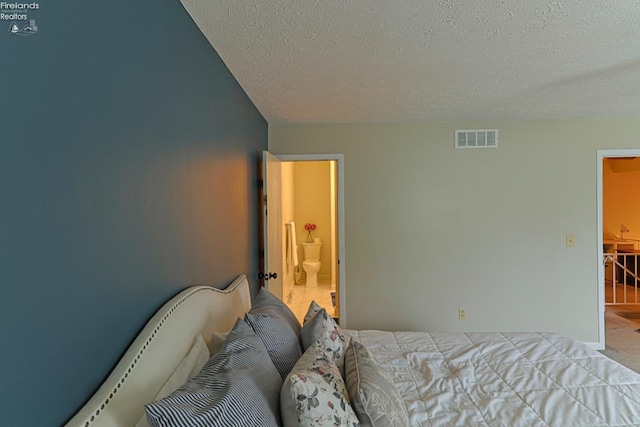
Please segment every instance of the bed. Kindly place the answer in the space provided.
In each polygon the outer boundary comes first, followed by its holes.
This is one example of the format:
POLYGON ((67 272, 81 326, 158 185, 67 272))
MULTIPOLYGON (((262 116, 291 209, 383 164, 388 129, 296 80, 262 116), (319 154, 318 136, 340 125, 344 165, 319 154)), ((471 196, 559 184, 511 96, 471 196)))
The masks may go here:
POLYGON ((352 426, 627 426, 640 425, 640 375, 570 337, 549 333, 446 333, 395 331, 341 330, 323 308, 312 302, 302 326, 282 303, 262 288, 252 303, 247 278, 242 274, 224 290, 203 286, 190 287, 171 299, 152 317, 101 387, 66 425, 73 427, 168 425, 317 426, 329 425, 352 426))

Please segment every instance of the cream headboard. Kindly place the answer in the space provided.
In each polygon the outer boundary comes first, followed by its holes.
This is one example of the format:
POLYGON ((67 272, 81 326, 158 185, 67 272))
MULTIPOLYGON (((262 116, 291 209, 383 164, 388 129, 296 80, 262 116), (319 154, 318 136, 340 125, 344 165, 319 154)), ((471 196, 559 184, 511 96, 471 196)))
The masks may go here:
POLYGON ((175 368, 188 352, 199 333, 209 345, 213 332, 225 332, 231 329, 238 317, 242 317, 250 309, 251 301, 248 281, 245 275, 241 275, 225 289, 221 290, 206 286, 194 286, 184 290, 164 304, 149 321, 100 388, 85 405, 66 425, 72 427, 133 427, 144 413, 144 405, 150 402, 166 381, 175 368))

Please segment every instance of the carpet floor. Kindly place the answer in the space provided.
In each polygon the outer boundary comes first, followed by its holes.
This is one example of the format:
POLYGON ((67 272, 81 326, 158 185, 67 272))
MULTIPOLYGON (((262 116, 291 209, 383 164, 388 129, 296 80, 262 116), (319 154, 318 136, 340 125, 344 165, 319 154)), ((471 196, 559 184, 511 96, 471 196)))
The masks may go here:
POLYGON ((605 334, 606 348, 600 352, 640 374, 640 334, 638 331, 640 328, 640 324, 618 315, 613 312, 607 311, 605 314, 605 334))

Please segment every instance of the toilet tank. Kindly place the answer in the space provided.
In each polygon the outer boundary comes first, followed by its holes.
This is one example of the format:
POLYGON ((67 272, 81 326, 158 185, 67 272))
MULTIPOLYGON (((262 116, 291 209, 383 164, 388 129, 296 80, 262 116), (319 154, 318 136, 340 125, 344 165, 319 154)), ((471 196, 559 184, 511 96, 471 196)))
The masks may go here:
POLYGON ((322 244, 323 243, 303 243, 305 258, 306 261, 312 261, 319 260, 320 256, 320 251, 322 244))

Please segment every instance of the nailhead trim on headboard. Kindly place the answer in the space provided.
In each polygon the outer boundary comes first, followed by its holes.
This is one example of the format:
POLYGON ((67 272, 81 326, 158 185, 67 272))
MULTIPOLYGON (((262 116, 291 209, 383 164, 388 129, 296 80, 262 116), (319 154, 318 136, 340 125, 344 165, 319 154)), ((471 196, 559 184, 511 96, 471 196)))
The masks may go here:
POLYGON ((117 385, 107 399, 106 399, 85 424, 85 427, 89 427, 93 421, 95 421, 100 414, 113 398, 123 384, 124 384, 132 370, 140 359, 143 354, 165 322, 183 302, 202 291, 221 291, 217 289, 207 287, 203 287, 197 289, 181 298, 169 311, 162 319, 153 331, 150 337, 146 341, 142 348, 138 353, 125 374, 120 379, 117 385))

